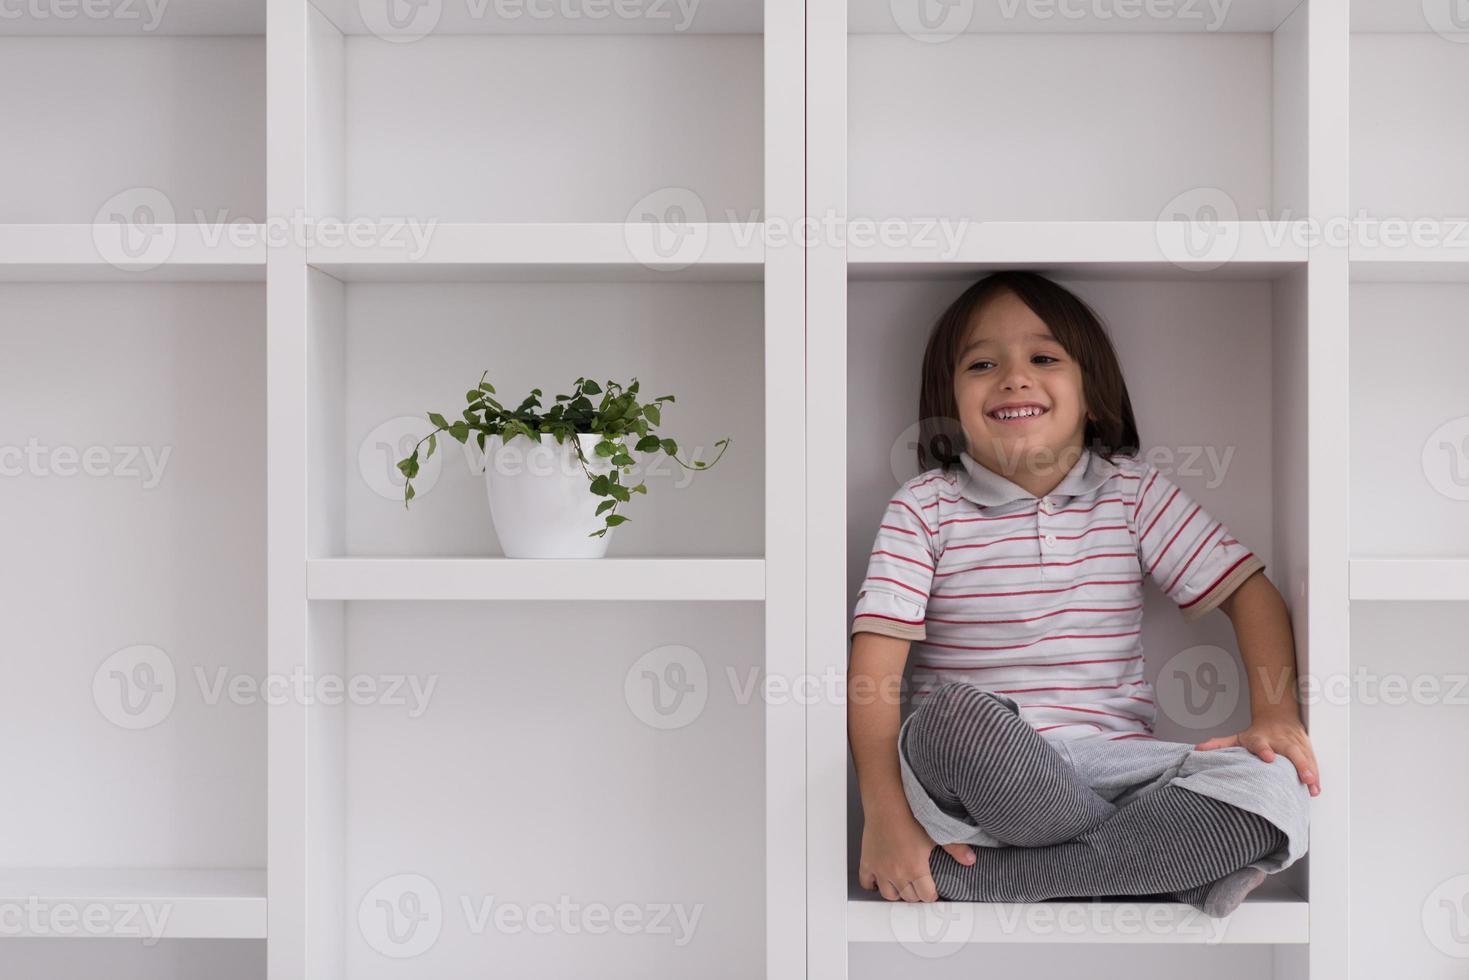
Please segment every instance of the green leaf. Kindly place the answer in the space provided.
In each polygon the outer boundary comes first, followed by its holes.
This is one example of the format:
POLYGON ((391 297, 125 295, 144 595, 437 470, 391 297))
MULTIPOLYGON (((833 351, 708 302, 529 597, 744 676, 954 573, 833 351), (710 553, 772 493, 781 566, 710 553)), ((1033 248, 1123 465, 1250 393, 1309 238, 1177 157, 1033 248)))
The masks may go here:
POLYGON ((628 518, 624 516, 615 514, 607 517, 606 522, 608 526, 615 526, 626 522, 628 518))
POLYGON ((411 455, 397 464, 400 471, 405 477, 410 480, 418 474, 419 468, 418 454, 416 449, 411 455))
POLYGON ((448 423, 441 414, 432 412, 428 414, 428 419, 439 429, 444 429, 448 427, 448 423))
POLYGON ((606 496, 608 493, 609 481, 606 475, 598 475, 591 480, 590 489, 593 494, 600 496, 606 496))
POLYGON ((655 451, 660 448, 661 443, 658 437, 653 435, 646 435, 637 442, 635 449, 640 452, 650 452, 655 451))
POLYGON ((601 387, 597 385, 597 383, 588 379, 583 385, 582 390, 585 394, 600 394, 602 391, 601 387))
POLYGON ((469 432, 469 428, 467 422, 456 422, 447 429, 450 435, 462 444, 466 442, 469 432))
POLYGON ((654 426, 661 425, 661 414, 659 408, 653 404, 643 406, 642 411, 644 415, 654 426))
POLYGON ((431 458, 435 452, 437 440, 437 433, 430 435, 427 442, 427 451, 425 455, 425 459, 431 458))
POLYGON ((405 493, 404 500, 406 508, 408 502, 412 500, 416 496, 416 492, 411 482, 405 484, 405 493))
POLYGON ((661 439, 660 444, 665 453, 671 456, 676 456, 678 451, 677 443, 672 439, 661 439))
POLYGON ((595 516, 599 516, 605 512, 615 507, 618 501, 613 500, 607 500, 598 505, 595 516))
POLYGON ((595 454, 600 457, 607 457, 612 455, 616 452, 618 447, 615 443, 603 440, 597 443, 595 447, 595 454))
POLYGON ((627 488, 622 484, 609 484, 608 491, 612 497, 621 502, 628 502, 630 499, 630 494, 627 488))
POLYGON ((646 495, 648 491, 645 483, 640 483, 630 489, 634 492, 641 493, 646 495))
POLYGON ((625 453, 620 453, 611 459, 612 464, 619 466, 632 466, 636 462, 633 457, 625 453))

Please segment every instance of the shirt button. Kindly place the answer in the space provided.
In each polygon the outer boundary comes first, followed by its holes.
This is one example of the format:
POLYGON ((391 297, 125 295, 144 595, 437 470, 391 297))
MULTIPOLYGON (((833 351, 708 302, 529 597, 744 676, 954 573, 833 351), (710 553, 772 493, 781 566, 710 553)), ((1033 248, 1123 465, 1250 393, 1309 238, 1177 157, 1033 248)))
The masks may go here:
POLYGON ((1055 547, 1057 540, 1054 534, 1047 534, 1044 538, 1044 542, 1047 547, 1055 547))

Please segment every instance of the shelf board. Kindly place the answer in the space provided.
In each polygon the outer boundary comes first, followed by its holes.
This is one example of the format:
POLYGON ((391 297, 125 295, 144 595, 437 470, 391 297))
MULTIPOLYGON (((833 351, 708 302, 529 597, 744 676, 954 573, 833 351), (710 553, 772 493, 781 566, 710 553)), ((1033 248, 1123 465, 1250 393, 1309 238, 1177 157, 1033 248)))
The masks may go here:
POLYGON ((647 222, 455 224, 425 222, 418 227, 362 226, 345 241, 308 246, 308 264, 343 281, 435 282, 444 281, 758 281, 763 278, 764 237, 761 223, 698 223, 677 230, 681 237, 647 222), (657 249, 660 230, 665 248, 657 249))
POLYGON ((1353 558, 1349 566, 1349 598, 1356 601, 1469 601, 1469 558, 1353 558))
MULTIPOLYGON (((1352 33, 1426 33, 1433 30, 1425 15, 1424 6, 1421 2, 1406 3, 1401 0, 1352 0, 1350 7, 1350 24, 1352 33)), ((1446 21, 1451 8, 1450 3, 1443 3, 1441 8, 1446 21)), ((1461 29, 1446 31, 1457 34, 1465 32, 1461 29)), ((1443 24, 1446 29, 1451 24, 1443 24)))
POLYGON ((168 0, 164 3, 136 1, 131 3, 10 4, 7 16, 0 20, 0 37, 12 36, 119 37, 265 35, 266 21, 264 0, 168 0), (107 16, 87 16, 85 12, 92 7, 107 12, 107 16), (46 13, 37 17, 37 8, 46 13), (157 17, 149 11, 157 9, 157 17))
POLYGON ((49 938, 61 936, 119 938, 176 939, 213 938, 262 939, 266 937, 266 873, 262 869, 4 869, 0 871, 0 904, 25 910, 12 925, 20 931, 7 932, 8 936, 49 938))
MULTIPOLYGON (((1300 4, 1301 0, 1235 0, 1224 5, 1222 21, 1213 12, 1215 6, 1208 3, 1181 3, 1157 5, 1159 9, 1178 12, 1171 16, 1145 16, 1148 4, 984 3, 952 4, 952 23, 946 16, 939 23, 961 33, 1262 33, 1272 33, 1300 4)), ((848 32, 885 34, 900 33, 893 11, 901 9, 921 10, 921 4, 896 5, 890 0, 849 0, 848 32)))
POLYGON ((762 601, 765 597, 765 570, 763 558, 614 558, 590 559, 426 558, 332 558, 308 560, 308 598, 319 600, 542 600, 565 601, 609 600, 624 601, 762 601))
POLYGON ((1403 226, 1388 231, 1389 243, 1384 243, 1384 231, 1379 223, 1357 221, 1353 223, 1353 236, 1349 248, 1352 282, 1469 282, 1469 223, 1432 222, 1428 223, 1414 222, 1415 231, 1403 226))
POLYGON ((903 943, 909 946, 943 943, 1266 943, 1309 943, 1309 903, 1275 878, 1269 878, 1227 919, 1214 919, 1188 905, 1175 902, 1077 901, 1054 900, 1036 903, 892 902, 852 884, 847 909, 847 937, 849 942, 903 943))
POLYGON ((1222 227, 1233 245, 1207 257, 1209 269, 1184 261, 1190 254, 1185 246, 1191 228, 1188 222, 1115 221, 994 222, 948 219, 948 224, 907 222, 884 233, 881 224, 865 227, 861 238, 849 231, 848 268, 851 279, 963 279, 997 269, 1030 269, 1074 278, 1197 279, 1255 279, 1280 277, 1305 265, 1308 249, 1290 223, 1232 222, 1222 227), (883 244, 883 237, 904 244, 883 244))
POLYGON ((197 224, 157 225, 158 245, 137 253, 142 265, 128 265, 107 259, 123 255, 114 247, 121 242, 119 230, 107 225, 77 224, 0 224, 0 282, 116 282, 265 281, 267 243, 257 224, 232 231, 197 224))
MULTIPOLYGON (((557 4, 527 0, 515 0, 507 3, 443 3, 424 8, 433 11, 431 25, 433 35, 517 34, 587 35, 654 34, 679 35, 715 33, 761 34, 763 29, 763 0, 703 0, 696 2, 641 3, 625 5, 626 9, 642 13, 634 16, 617 16, 618 4, 557 4)), ((313 4, 345 35, 364 35, 373 33, 362 12, 370 8, 357 0, 313 0, 313 4)))

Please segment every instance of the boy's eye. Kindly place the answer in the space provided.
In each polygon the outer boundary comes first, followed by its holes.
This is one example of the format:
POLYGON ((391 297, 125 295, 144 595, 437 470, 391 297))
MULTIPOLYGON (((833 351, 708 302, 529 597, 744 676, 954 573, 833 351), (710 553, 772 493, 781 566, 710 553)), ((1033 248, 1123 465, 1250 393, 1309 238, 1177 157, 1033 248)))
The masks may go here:
POLYGON ((1036 355, 1036 359, 1044 359, 1049 361, 1053 361, 1058 360, 1050 355, 1040 354, 1042 355, 1036 355))

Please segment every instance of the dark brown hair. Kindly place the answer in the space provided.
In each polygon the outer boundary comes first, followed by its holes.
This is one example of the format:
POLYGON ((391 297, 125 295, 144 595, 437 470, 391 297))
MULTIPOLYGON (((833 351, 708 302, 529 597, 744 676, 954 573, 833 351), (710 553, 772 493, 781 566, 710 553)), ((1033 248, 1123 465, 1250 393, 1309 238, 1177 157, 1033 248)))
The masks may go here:
POLYGON ((1115 351, 1099 317, 1085 302, 1063 287, 1034 272, 1002 271, 990 274, 967 288, 941 315, 932 328, 923 361, 919 409, 920 428, 917 455, 920 472, 938 466, 947 469, 959 462, 959 451, 966 448, 954 394, 958 355, 967 335, 972 315, 997 295, 1009 290, 1043 321, 1059 343, 1080 366, 1085 405, 1093 417, 1087 420, 1082 441, 1086 446, 1109 460, 1115 455, 1134 456, 1141 446, 1127 388, 1115 351))

